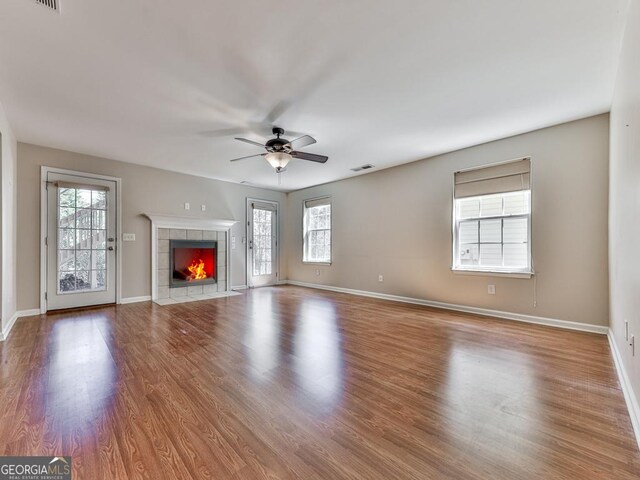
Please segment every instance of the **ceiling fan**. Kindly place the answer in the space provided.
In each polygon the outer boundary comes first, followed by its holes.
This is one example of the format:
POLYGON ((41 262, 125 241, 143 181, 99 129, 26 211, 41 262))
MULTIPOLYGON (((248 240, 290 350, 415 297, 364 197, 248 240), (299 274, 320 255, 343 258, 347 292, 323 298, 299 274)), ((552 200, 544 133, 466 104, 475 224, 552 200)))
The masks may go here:
POLYGON ((329 158, 326 156, 302 152, 297 149, 316 143, 315 139, 308 135, 304 135, 294 140, 290 141, 280 136, 285 134, 284 128, 274 127, 271 132, 277 137, 269 140, 263 145, 257 142, 244 138, 235 137, 236 140, 251 144, 265 149, 266 153, 247 156, 230 160, 232 162, 257 157, 264 157, 277 173, 281 173, 285 170, 287 165, 293 158, 321 163, 325 163, 329 158))

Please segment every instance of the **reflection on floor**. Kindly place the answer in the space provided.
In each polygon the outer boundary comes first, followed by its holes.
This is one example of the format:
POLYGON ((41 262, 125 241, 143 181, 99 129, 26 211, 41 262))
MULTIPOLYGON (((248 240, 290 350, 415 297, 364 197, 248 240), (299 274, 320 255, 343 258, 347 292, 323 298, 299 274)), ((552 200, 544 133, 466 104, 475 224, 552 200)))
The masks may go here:
POLYGON ((155 303, 159 305, 173 305, 183 303, 205 300, 208 300, 233 296, 240 295, 240 293, 233 291, 226 291, 222 292, 218 292, 207 294, 184 295, 184 296, 169 298, 159 298, 154 300, 155 303))
POLYGON ((606 337, 309 289, 288 286, 250 290, 238 296, 164 306, 150 302, 75 311, 20 319, 6 342, 0 344, 0 452, 5 455, 73 455, 74 478, 159 479, 224 478, 383 479, 523 479, 640 478, 640 455, 615 373, 606 337))

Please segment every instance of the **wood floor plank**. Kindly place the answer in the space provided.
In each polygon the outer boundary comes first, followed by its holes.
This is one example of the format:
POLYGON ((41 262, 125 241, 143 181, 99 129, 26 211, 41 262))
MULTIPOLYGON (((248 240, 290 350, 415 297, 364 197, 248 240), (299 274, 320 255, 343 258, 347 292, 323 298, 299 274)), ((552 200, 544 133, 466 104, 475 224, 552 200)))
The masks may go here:
POLYGON ((296 287, 257 288, 238 296, 162 307, 149 302, 62 312, 20 319, 8 340, 0 344, 0 452, 6 455, 73 455, 74 479, 372 479, 635 479, 640 478, 640 456, 605 336, 296 287))

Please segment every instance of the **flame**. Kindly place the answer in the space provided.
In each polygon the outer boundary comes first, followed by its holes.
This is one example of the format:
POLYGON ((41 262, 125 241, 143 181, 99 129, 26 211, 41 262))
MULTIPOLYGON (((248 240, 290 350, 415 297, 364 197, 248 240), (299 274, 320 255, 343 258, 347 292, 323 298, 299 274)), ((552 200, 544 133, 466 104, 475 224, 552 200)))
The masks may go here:
POLYGON ((192 264, 187 267, 193 276, 190 280, 198 280, 207 278, 207 275, 205 271, 205 265, 204 260, 201 259, 197 260, 193 260, 192 264))

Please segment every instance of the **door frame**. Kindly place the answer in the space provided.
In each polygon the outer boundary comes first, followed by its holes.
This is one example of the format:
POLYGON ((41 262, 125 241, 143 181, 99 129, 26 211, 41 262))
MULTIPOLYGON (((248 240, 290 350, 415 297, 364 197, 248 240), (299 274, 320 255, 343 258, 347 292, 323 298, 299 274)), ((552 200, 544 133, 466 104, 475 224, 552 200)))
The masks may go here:
POLYGON ((121 189, 122 179, 119 177, 114 177, 110 176, 46 166, 41 166, 40 205, 40 313, 44 315, 47 311, 47 301, 46 297, 47 287, 47 262, 48 250, 46 240, 48 229, 48 212, 47 177, 49 173, 54 173, 84 177, 88 179, 96 179, 116 182, 116 209, 115 213, 116 217, 116 277, 116 303, 120 305, 122 297, 121 291, 122 281, 122 256, 120 252, 122 225, 122 214, 121 189))
POLYGON ((251 197, 246 197, 245 222, 245 253, 246 275, 246 282, 247 288, 255 288, 251 284, 251 269, 252 265, 251 261, 251 255, 249 246, 250 230, 250 221, 251 203, 255 202, 268 203, 275 205, 276 209, 276 253, 277 257, 276 268, 276 284, 266 285, 265 286, 277 285, 281 282, 280 255, 280 246, 281 242, 280 235, 280 203, 275 200, 268 200, 251 197))

